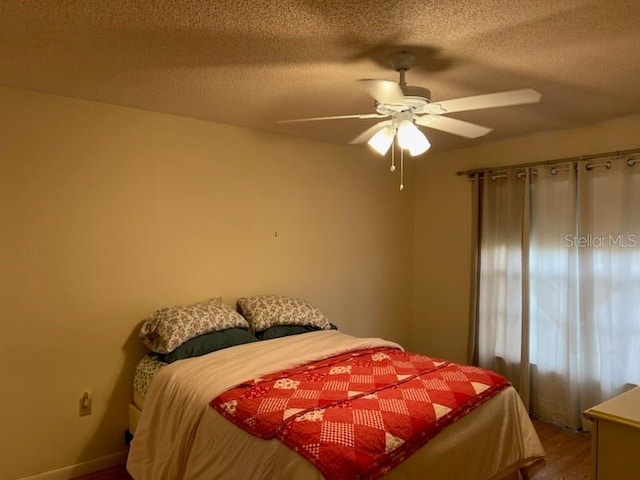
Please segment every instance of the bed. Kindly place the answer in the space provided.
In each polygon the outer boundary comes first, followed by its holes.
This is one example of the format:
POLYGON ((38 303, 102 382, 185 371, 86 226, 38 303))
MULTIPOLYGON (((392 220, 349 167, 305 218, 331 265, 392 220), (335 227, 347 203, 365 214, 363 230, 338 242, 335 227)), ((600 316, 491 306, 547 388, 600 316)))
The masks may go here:
MULTIPOLYGON (((151 360, 146 361, 155 365, 145 370, 147 390, 137 386, 134 402, 130 407, 130 428, 133 438, 126 468, 135 480, 286 479, 302 480, 323 479, 322 475, 311 463, 277 439, 264 440, 245 432, 209 405, 213 398, 244 381, 345 352, 382 347, 400 348, 395 343, 376 338, 357 338, 335 330, 323 330, 234 346, 198 357, 181 360, 167 365, 151 360)), ((510 385, 443 430, 411 456, 383 477, 388 480, 427 478, 452 480, 516 478, 544 456, 542 447, 526 411, 515 390, 510 385)))

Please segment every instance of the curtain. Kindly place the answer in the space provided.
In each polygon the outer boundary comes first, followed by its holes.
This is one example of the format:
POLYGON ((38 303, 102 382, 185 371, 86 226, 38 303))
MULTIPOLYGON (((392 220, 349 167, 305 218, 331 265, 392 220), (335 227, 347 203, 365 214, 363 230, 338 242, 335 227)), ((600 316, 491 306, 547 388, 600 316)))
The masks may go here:
POLYGON ((582 411, 640 382, 640 165, 635 167, 622 160, 612 160, 595 166, 584 162, 568 164, 560 168, 532 168, 478 176, 474 179, 477 258, 472 291, 470 338, 470 358, 477 357, 478 364, 504 374, 512 383, 531 412, 574 428, 582 427, 582 411))

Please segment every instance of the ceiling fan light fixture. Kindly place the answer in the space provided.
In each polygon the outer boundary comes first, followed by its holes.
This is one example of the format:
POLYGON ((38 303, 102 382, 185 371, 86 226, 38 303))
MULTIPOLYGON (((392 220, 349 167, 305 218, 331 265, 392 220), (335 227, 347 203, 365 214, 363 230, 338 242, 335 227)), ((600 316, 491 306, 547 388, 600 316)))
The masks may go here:
POLYGON ((394 137, 394 133, 392 128, 387 126, 381 129, 374 135, 370 139, 367 143, 372 148, 377 152, 383 156, 387 153, 393 142, 394 137))
POLYGON ((427 151, 431 145, 427 138, 415 125, 411 120, 404 120, 399 125, 397 134, 400 147, 409 151, 412 156, 417 156, 427 151))
POLYGON ((419 86, 407 85, 406 74, 411 67, 415 58, 411 52, 403 51, 394 54, 389 58, 390 64, 399 75, 398 83, 389 80, 369 79, 359 80, 374 100, 375 113, 367 113, 333 116, 304 118, 280 121, 279 123, 302 122, 343 119, 385 119, 373 125, 353 139, 348 143, 357 144, 367 142, 372 149, 384 157, 391 148, 391 172, 396 170, 395 142, 397 137, 400 165, 400 190, 404 189, 404 157, 405 150, 413 157, 421 155, 431 148, 431 143, 427 137, 417 126, 424 127, 468 138, 477 138, 492 132, 491 128, 447 116, 452 113, 540 102, 542 94, 530 88, 456 98, 432 103, 430 90, 419 86))
POLYGON ((425 134, 419 131, 420 132, 420 136, 414 144, 409 150, 411 156, 417 156, 422 154, 431 148, 431 144, 425 134))

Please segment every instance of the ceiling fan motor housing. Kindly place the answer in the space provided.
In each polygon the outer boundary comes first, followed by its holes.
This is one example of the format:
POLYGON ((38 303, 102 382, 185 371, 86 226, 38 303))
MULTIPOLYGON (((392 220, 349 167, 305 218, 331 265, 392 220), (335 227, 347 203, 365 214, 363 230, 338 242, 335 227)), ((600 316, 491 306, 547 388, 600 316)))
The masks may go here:
POLYGON ((413 97, 421 99, 426 102, 430 103, 431 99, 431 93, 429 89, 423 87, 406 85, 400 87, 404 93, 405 97, 413 97))
POLYGON ((404 95, 402 103, 386 103, 380 102, 376 103, 376 111, 381 114, 386 115, 392 115, 395 113, 408 111, 412 113, 421 114, 430 112, 428 108, 431 102, 431 93, 429 89, 423 87, 407 85, 401 85, 400 87, 404 95))

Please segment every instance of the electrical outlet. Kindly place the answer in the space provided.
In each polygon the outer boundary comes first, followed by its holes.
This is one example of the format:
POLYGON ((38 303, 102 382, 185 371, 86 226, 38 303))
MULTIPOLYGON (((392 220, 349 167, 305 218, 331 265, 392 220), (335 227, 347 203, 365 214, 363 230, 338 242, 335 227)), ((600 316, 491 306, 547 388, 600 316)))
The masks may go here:
POLYGON ((84 416, 91 415, 92 411, 92 399, 90 391, 85 391, 82 395, 79 401, 79 416, 84 416))

